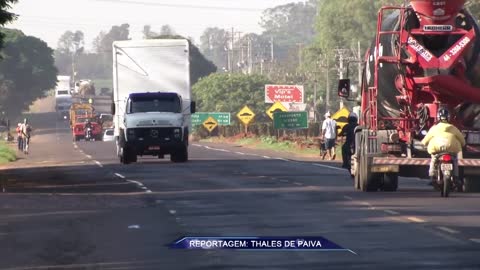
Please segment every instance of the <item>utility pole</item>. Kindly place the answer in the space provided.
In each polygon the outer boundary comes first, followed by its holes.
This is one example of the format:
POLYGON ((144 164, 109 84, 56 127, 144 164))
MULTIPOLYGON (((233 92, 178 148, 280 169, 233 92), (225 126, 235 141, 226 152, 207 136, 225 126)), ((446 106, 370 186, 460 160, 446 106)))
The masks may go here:
POLYGON ((327 60, 326 69, 326 111, 325 111, 326 113, 329 112, 330 108, 330 97, 329 80, 329 68, 330 70, 329 63, 329 58, 327 54, 326 56, 327 60))
POLYGON ((360 96, 361 92, 362 82, 362 56, 360 42, 359 40, 357 45, 358 47, 358 56, 357 54, 358 60, 358 81, 357 96, 360 96))
POLYGON ((248 61, 248 74, 251 74, 253 69, 253 60, 252 45, 252 41, 250 36, 248 36, 248 61))
POLYGON ((230 46, 231 50, 230 63, 231 68, 230 69, 230 73, 232 73, 234 68, 234 29, 232 26, 231 33, 231 48, 230 46))
POLYGON ((302 49, 304 44, 302 43, 298 43, 296 44, 298 47, 298 66, 301 67, 302 65, 302 49))

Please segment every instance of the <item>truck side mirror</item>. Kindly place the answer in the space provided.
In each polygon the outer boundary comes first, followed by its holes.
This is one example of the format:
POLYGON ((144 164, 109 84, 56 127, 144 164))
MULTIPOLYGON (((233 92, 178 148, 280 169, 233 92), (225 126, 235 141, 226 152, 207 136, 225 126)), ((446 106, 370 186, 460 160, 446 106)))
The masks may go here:
POLYGON ((112 115, 115 115, 115 103, 113 102, 112 101, 111 108, 112 115))
POLYGON ((192 101, 190 107, 191 114, 194 114, 196 111, 196 102, 194 101, 192 101))
POLYGON ((341 97, 348 98, 350 95, 350 90, 351 92, 350 85, 350 79, 340 79, 338 85, 338 95, 341 97))

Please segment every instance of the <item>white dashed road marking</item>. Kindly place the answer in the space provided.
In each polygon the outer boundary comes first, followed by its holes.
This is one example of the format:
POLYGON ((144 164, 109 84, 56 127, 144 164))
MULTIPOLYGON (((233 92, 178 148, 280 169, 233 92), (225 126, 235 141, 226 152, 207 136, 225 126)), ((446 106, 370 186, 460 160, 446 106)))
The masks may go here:
POLYGON ((383 211, 389 214, 395 215, 399 215, 399 212, 398 212, 391 210, 387 209, 383 211))
POLYGON ((245 155, 245 153, 239 152, 234 152, 237 154, 241 155, 245 155))
POLYGON ((337 167, 331 166, 320 164, 311 164, 318 167, 322 167, 336 170, 341 171, 345 171, 347 170, 343 168, 339 168, 337 167))
POLYGON ((416 217, 408 217, 407 219, 413 222, 419 223, 423 223, 427 221, 424 220, 416 217))
POLYGON ((116 176, 120 178, 125 179, 126 177, 118 173, 115 173, 116 176))
POLYGON ((353 198, 349 196, 343 196, 345 199, 349 200, 353 200, 353 198))
POLYGON ((94 162, 100 167, 102 168, 103 166, 100 162, 95 160, 94 162))
POLYGON ((177 213, 176 212, 175 210, 169 210, 169 213, 173 215, 177 213))
POLYGON ((437 228, 445 232, 452 233, 450 234, 455 234, 459 233, 459 231, 446 227, 440 226, 438 227, 437 228))
POLYGON ((91 159, 93 157, 90 155, 86 155, 87 158, 91 159))
POLYGON ((476 238, 473 238, 469 239, 470 241, 480 244, 480 239, 476 238))

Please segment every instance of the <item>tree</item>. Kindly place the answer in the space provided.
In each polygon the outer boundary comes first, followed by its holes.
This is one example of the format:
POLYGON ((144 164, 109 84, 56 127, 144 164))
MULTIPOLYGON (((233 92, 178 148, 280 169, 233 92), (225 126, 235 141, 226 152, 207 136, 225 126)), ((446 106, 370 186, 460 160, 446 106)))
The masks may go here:
POLYGON ((315 36, 315 20, 317 0, 310 0, 306 2, 292 3, 278 6, 265 10, 263 13, 260 24, 262 28, 264 28, 263 36, 269 39, 273 39, 274 50, 277 52, 275 56, 276 58, 283 59, 287 58, 289 53, 289 49, 295 48, 297 43, 302 43, 306 45, 313 41, 315 36))
POLYGON ((175 35, 175 31, 173 29, 170 25, 163 25, 161 28, 160 35, 175 35))
MULTIPOLYGON (((8 11, 7 10, 11 8, 13 4, 14 4, 19 1, 15 0, 0 0, 0 26, 4 26, 7 23, 13 21, 18 16, 8 11)), ((0 33, 0 48, 4 47, 3 46, 3 41, 4 35, 0 33)))
POLYGON ((47 90, 54 88, 56 84, 57 69, 54 64, 53 51, 45 42, 35 37, 24 35, 20 30, 2 29, 1 32, 5 37, 4 42, 4 49, 2 53, 4 60, 0 62, 0 88, 2 104, 2 110, 7 112, 11 116, 17 115, 27 108, 37 99, 44 96, 47 90))
POLYGON ((66 31, 60 38, 58 42, 58 48, 59 52, 66 54, 70 54, 76 52, 83 49, 84 43, 84 33, 78 30, 74 32, 70 31, 66 31))
MULTIPOLYGON (((246 75, 238 73, 234 74, 216 73, 201 79, 193 86, 192 91, 195 99, 197 103, 198 111, 208 112, 213 111, 229 112, 235 115, 243 106, 247 105, 255 112, 264 112, 267 108, 264 102, 264 85, 271 83, 266 77, 259 75, 246 75)), ((258 117, 261 118, 261 113, 258 117)))
MULTIPOLYGON (((217 68, 211 61, 207 60, 196 46, 189 40, 190 60, 190 76, 191 84, 194 85, 199 79, 208 75, 215 72, 217 68)), ((162 35, 160 36, 150 38, 152 39, 185 39, 184 37, 177 35, 162 35)))
POLYGON ((213 28, 207 28, 203 33, 200 38, 200 49, 203 54, 218 67, 222 69, 228 69, 227 56, 229 45, 229 41, 230 39, 229 34, 226 30, 215 27, 213 28))

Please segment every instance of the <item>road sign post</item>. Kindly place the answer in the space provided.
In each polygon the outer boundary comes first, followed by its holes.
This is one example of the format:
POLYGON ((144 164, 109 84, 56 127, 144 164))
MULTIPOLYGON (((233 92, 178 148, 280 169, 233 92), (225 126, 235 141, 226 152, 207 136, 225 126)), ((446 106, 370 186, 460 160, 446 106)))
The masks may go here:
POLYGON ((244 124, 245 128, 245 134, 248 134, 248 126, 251 121, 253 121, 255 114, 248 106, 244 106, 237 114, 237 118, 244 124))
POLYGON ((215 118, 214 118, 210 116, 203 122, 203 126, 209 131, 210 134, 218 125, 218 123, 215 118))
POLYGON ((202 125, 209 116, 213 117, 217 122, 219 126, 226 126, 231 125, 231 114, 228 112, 199 112, 192 114, 191 117, 192 126, 195 126, 202 125))
POLYGON ((292 129, 296 130, 301 129, 307 129, 308 127, 308 123, 307 112, 277 112, 275 113, 274 114, 274 128, 277 129, 292 129))
POLYGON ((286 112, 287 110, 284 105, 280 102, 275 102, 266 112, 269 117, 273 120, 274 119, 273 114, 276 112, 286 112))

